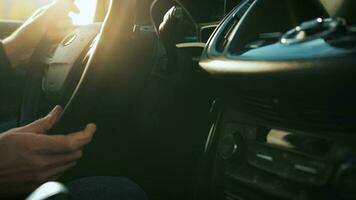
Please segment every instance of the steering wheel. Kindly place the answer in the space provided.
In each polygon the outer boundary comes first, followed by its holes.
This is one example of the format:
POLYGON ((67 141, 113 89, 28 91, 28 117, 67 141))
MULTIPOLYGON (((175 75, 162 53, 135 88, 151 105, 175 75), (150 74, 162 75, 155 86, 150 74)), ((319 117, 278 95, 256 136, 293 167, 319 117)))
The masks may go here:
POLYGON ((95 122, 95 106, 98 98, 100 99, 101 91, 105 90, 110 84, 110 80, 124 78, 126 77, 113 77, 113 75, 125 70, 128 56, 126 54, 130 46, 130 39, 135 21, 135 16, 136 0, 111 0, 108 12, 103 24, 94 24, 77 28, 64 39, 61 44, 57 45, 53 48, 44 41, 39 45, 34 54, 31 68, 28 73, 28 83, 21 110, 20 123, 25 124, 34 120, 42 114, 48 111, 47 109, 54 104, 61 104, 65 109, 59 121, 49 133, 63 133, 76 131, 88 122, 95 122))

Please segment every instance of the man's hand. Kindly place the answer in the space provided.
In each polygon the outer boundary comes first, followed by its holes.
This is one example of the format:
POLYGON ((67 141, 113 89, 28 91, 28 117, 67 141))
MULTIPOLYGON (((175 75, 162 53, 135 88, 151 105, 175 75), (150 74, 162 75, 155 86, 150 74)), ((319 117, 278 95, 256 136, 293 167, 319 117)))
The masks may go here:
POLYGON ((62 108, 58 106, 45 117, 34 122, 26 126, 14 129, 0 135, 0 197, 12 197, 21 194, 25 194, 32 191, 44 182, 56 180, 67 170, 75 166, 77 160, 81 158, 82 154, 82 150, 92 139, 93 135, 96 130, 96 126, 92 124, 87 125, 85 129, 79 132, 66 135, 46 135, 46 133, 56 122, 59 118, 62 112, 62 108))
POLYGON ((64 38, 69 32, 73 27, 72 21, 68 15, 71 12, 79 12, 77 7, 75 5, 73 0, 55 0, 53 3, 40 9, 32 16, 16 31, 12 35, 7 38, 3 40, 4 48, 12 66, 16 67, 19 65, 27 63, 32 56, 35 50, 38 46, 42 39, 47 41, 58 42, 64 38))

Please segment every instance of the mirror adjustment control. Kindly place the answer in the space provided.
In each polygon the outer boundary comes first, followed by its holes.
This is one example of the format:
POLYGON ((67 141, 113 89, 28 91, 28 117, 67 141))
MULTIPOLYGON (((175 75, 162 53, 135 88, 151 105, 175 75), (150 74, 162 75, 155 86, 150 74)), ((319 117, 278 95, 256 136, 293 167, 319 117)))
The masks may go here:
POLYGON ((238 148, 238 145, 236 144, 234 136, 231 134, 224 136, 220 142, 218 149, 218 153, 220 157, 226 160, 230 158, 234 155, 238 148))
POLYGON ((235 133, 224 136, 221 140, 218 147, 218 152, 219 156, 225 160, 231 159, 233 157, 240 152, 243 146, 241 134, 239 132, 235 132, 235 133))

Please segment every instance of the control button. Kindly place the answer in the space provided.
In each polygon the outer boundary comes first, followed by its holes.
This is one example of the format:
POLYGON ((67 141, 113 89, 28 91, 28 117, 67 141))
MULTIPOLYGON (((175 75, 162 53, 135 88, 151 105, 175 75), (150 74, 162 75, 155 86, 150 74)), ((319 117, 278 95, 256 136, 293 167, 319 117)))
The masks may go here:
POLYGON ((296 182, 302 183, 319 186, 322 186, 326 184, 332 172, 333 166, 332 164, 328 164, 321 160, 317 160, 316 158, 290 153, 288 157, 288 164, 285 166, 288 168, 288 172, 285 177, 296 182))
POLYGON ((273 160, 274 160, 272 156, 266 155, 259 153, 257 153, 256 156, 258 158, 269 161, 273 162, 273 160))
POLYGON ((256 143, 248 143, 248 160, 249 164, 262 170, 276 175, 280 177, 288 179, 296 182, 301 183, 312 185, 321 186, 326 184, 331 174, 333 169, 333 165, 321 160, 315 158, 302 155, 296 153, 288 152, 265 145, 256 143))
POLYGON ((284 199, 294 199, 295 196, 300 194, 299 188, 295 186, 295 184, 287 182, 286 181, 275 176, 271 174, 264 173, 251 167, 247 165, 242 165, 240 166, 234 167, 225 172, 226 178, 234 182, 238 182, 256 189, 259 191, 262 191, 277 197, 284 199))
POLYGON ((233 135, 226 135, 221 141, 218 148, 218 152, 220 156, 224 159, 228 159, 232 157, 237 150, 238 147, 235 141, 235 139, 233 135))
POLYGON ((281 155, 280 157, 281 152, 276 151, 272 148, 267 147, 264 145, 259 144, 255 143, 249 143, 248 146, 249 148, 247 154, 249 164, 262 170, 270 173, 282 176, 285 174, 285 169, 282 162, 281 161, 281 155))
POLYGON ((295 169, 306 173, 314 174, 318 174, 318 170, 315 168, 299 164, 295 164, 294 167, 295 169))
MULTIPOLYGON (((296 182, 301 183, 312 185, 323 185, 324 183, 325 182, 321 181, 323 178, 321 174, 315 173, 317 174, 306 172, 304 170, 296 169, 295 167, 293 168, 288 168, 285 178, 289 178, 288 179, 296 182)), ((296 166, 298 166, 297 164, 296 166)), ((304 169, 304 167, 302 168, 304 169)))

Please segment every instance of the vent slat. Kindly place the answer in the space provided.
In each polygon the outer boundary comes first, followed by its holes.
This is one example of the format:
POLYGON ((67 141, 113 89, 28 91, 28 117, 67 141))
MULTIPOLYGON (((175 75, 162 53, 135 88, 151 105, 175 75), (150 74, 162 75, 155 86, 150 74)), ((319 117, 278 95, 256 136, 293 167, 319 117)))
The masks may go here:
POLYGON ((297 99, 293 100, 289 99, 288 100, 258 95, 248 95, 244 94, 239 96, 238 102, 241 109, 253 116, 260 119, 282 125, 307 127, 326 130, 356 130, 356 111, 356 106, 352 104, 338 104, 334 102, 319 104, 318 101, 308 102, 304 98, 304 100, 297 99), (334 105, 339 105, 338 107, 334 105))

